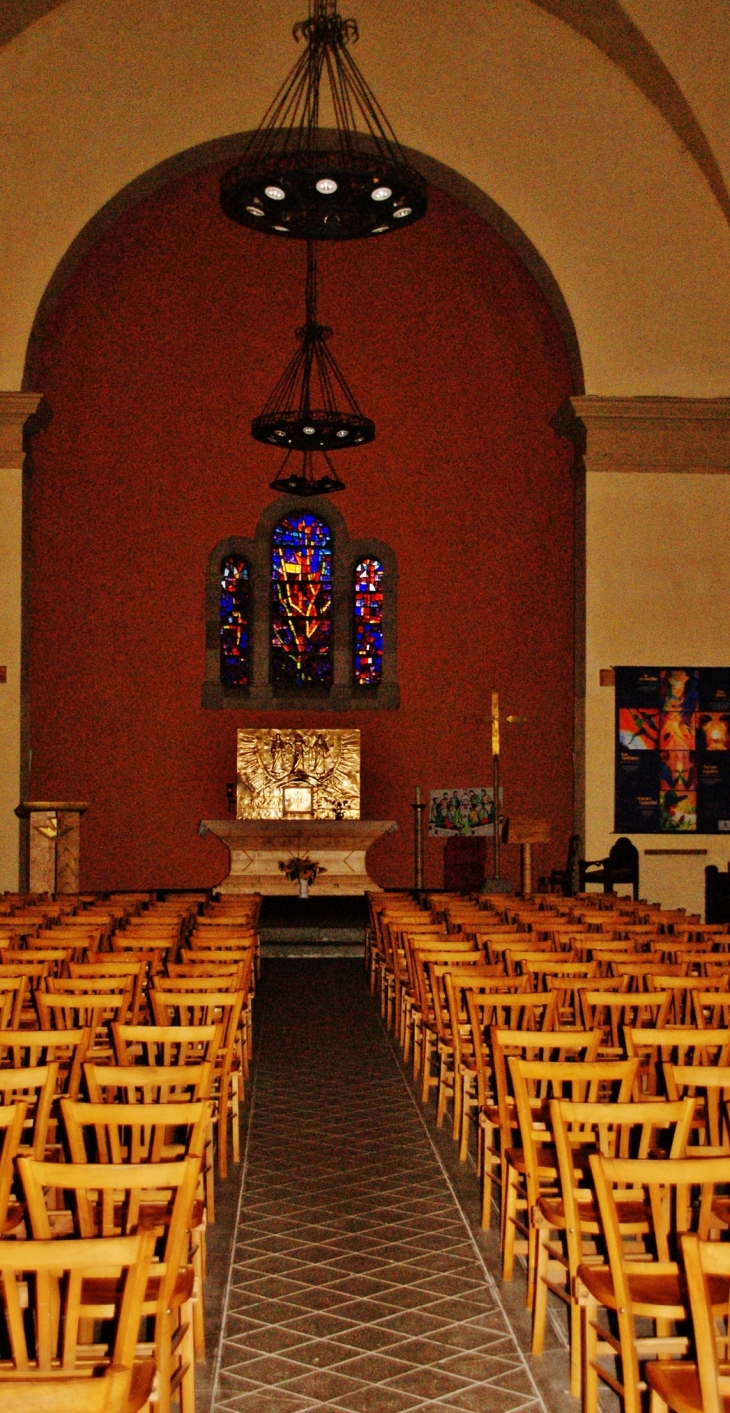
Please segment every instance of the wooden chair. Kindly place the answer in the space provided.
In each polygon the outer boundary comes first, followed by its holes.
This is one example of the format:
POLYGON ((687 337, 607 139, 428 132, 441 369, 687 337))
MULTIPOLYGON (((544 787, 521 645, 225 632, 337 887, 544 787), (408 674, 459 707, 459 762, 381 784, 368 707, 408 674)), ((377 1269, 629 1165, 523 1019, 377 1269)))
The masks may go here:
POLYGON ((628 982, 627 990, 638 991, 655 989, 660 991, 671 989, 664 983, 686 976, 686 966, 682 963, 670 965, 658 960, 639 960, 635 959, 631 961, 615 962, 612 959, 611 968, 617 980, 625 978, 628 982))
POLYGON ((585 1025, 584 1012, 581 1000, 582 992, 587 991, 606 990, 615 992, 628 990, 628 978, 620 980, 614 977, 572 977, 558 974, 547 976, 547 990, 557 995, 557 1003, 556 1028, 575 1029, 583 1030, 585 1025))
POLYGON ((512 1279, 517 1232, 526 1241, 527 1263, 527 1307, 533 1309, 537 1263, 536 1215, 540 1196, 555 1196, 559 1177, 557 1158, 551 1127, 549 1101, 554 1098, 568 1098, 575 1102, 602 1103, 604 1107, 628 1102, 638 1066, 637 1060, 602 1061, 536 1060, 513 1054, 508 1061, 521 1142, 520 1148, 508 1148, 503 1251, 503 1279, 512 1279))
POLYGON ((23 1207, 16 1199, 13 1191, 15 1179, 15 1161, 19 1153, 26 1121, 27 1105, 21 1102, 14 1105, 0 1106, 0 1239, 9 1236, 22 1235, 22 1225, 24 1217, 23 1207))
POLYGON ((132 992, 130 1010, 128 1018, 130 1023, 137 1024, 143 1018, 144 1006, 144 993, 147 980, 148 965, 146 960, 118 960, 102 953, 96 960, 83 962, 70 962, 68 969, 70 978, 82 980, 111 979, 131 980, 132 992))
POLYGON ((21 1029, 21 1020, 28 991, 28 977, 22 973, 14 976, 7 976, 0 977, 0 1029, 21 1029))
MULTIPOLYGON (((454 997, 450 1003, 446 988, 446 975, 454 973, 457 964, 449 962, 436 962, 429 959, 426 963, 431 996, 437 1043, 437 1103, 436 1120, 438 1128, 442 1125, 449 1099, 453 1099, 454 1127, 458 1134, 460 1128, 462 1087, 458 1073, 458 1065, 464 1057, 465 1046, 469 1044, 470 1034, 468 1016, 457 1014, 457 1030, 454 1034, 452 1009, 454 997)), ((511 979, 492 975, 494 969, 480 963, 481 953, 475 952, 474 966, 464 965, 459 968, 459 974, 470 974, 476 985, 480 980, 503 982, 511 979)))
POLYGON ((172 1065, 168 1067, 160 1065, 147 1066, 139 1064, 124 1066, 87 1063, 84 1067, 85 1086, 89 1101, 95 1104, 156 1104, 187 1103, 208 1099, 212 1088, 214 1068, 211 1062, 204 1062, 188 1066, 172 1065))
MULTIPOLYGON (((697 1026, 704 1029, 713 1028, 723 1028, 730 1029, 730 998, 724 990, 715 990, 712 985, 713 979, 706 977, 690 978, 702 984, 692 991, 691 998, 694 1009, 694 1016, 697 1026)), ((719 981, 727 979, 718 977, 713 980, 719 981)))
POLYGON ((413 1004, 411 1011, 414 1080, 420 1081, 421 1102, 427 1104, 431 1089, 439 1084, 440 1057, 438 1046, 442 1015, 436 1016, 436 1005, 441 1006, 441 998, 433 996, 428 963, 464 966, 483 964, 483 952, 472 946, 464 946, 463 942, 445 937, 438 940, 438 945, 431 946, 427 940, 416 939, 417 945, 404 933, 412 973, 413 1004), (437 1074, 433 1074, 432 1063, 434 1056, 438 1061, 437 1074))
MULTIPOLYGON (((423 988, 428 986, 428 977, 419 974, 429 959, 457 964, 462 958, 464 965, 483 965, 484 953, 473 943, 459 935, 449 936, 442 929, 428 928, 413 931, 409 926, 398 933, 402 953, 397 962, 391 959, 390 944, 386 944, 386 956, 381 979, 381 1015, 387 1026, 390 1021, 394 1027, 406 1060, 412 1048, 414 1079, 418 1079, 422 1068, 423 1018, 423 988)), ((427 1015, 431 1015, 430 995, 427 999, 427 1015)), ((388 936, 388 929, 384 925, 384 938, 388 936)))
POLYGON ((90 1028, 66 1031, 24 1030, 0 1032, 0 1069, 29 1069, 55 1062, 58 1066, 56 1079, 57 1093, 73 1098, 78 1098, 82 1074, 82 1067, 92 1043, 92 1032, 90 1028))
POLYGON ((159 990, 153 986, 148 994, 155 1025, 205 1026, 212 1024, 221 1026, 220 1041, 215 1053, 215 1073, 214 1094, 217 1111, 218 1171, 222 1180, 227 1176, 228 1121, 231 1121, 233 1162, 240 1162, 240 1135, 239 1122, 240 1104, 243 1098, 243 1077, 238 1036, 239 1022, 245 999, 244 992, 209 991, 197 992, 159 990))
POLYGON ((76 1241, 38 1240, 0 1243, 0 1278, 9 1354, 0 1361, 0 1383, 3 1405, 15 1413, 137 1413, 149 1407, 155 1370, 154 1360, 137 1361, 135 1357, 140 1322, 155 1243, 154 1232, 142 1231, 131 1235, 76 1241), (105 1321, 105 1344, 93 1343, 94 1321, 105 1321))
POLYGON ((132 1371, 121 1366, 110 1366, 97 1377, 69 1376, 61 1369, 58 1374, 43 1375, 33 1378, 19 1377, 9 1381, 0 1367, 0 1385, 2 1389, 3 1407, 6 1413, 131 1413, 131 1409, 137 1411, 137 1396, 130 1400, 132 1381, 132 1371))
POLYGON ((114 1018, 124 1021, 132 1020, 133 995, 135 990, 136 970, 126 968, 123 975, 107 975, 55 978, 48 978, 43 990, 52 996, 61 995, 76 998, 83 1002, 92 998, 109 996, 113 998, 123 993, 126 999, 126 1011, 115 1010, 114 1018))
POLYGON ((42 1160, 47 1156, 53 1104, 56 1097, 58 1066, 56 1061, 43 1066, 17 1069, 0 1069, 0 1113, 5 1105, 16 1106, 23 1103, 25 1109, 25 1127, 18 1151, 42 1160))
POLYGON ((538 884, 538 893, 559 893, 567 897, 572 896, 575 890, 575 875, 580 845, 580 835, 574 833, 569 840, 566 863, 563 868, 553 868, 549 876, 540 878, 538 884))
POLYGON ((199 1026, 167 1025, 132 1025, 115 1022, 110 1027, 118 1065, 128 1066, 138 1063, 163 1066, 180 1065, 184 1066, 214 1061, 223 1035, 223 1027, 221 1023, 199 1026))
MULTIPOLYGON (((519 1055, 525 1058, 563 1062, 570 1056, 576 1061, 594 1061, 600 1040, 600 1032, 532 1031, 512 1031, 492 1026, 489 1030, 488 1049, 491 1065, 485 1088, 485 1100, 480 1104, 479 1121, 482 1132, 482 1200, 481 1223, 486 1229, 490 1224, 492 1186, 495 1181, 500 1186, 500 1211, 503 1251, 504 1247, 507 1202, 508 1154, 513 1148, 515 1134, 519 1134, 519 1122, 516 1111, 507 1061, 510 1055, 519 1055)), ((511 1245, 512 1255, 517 1251, 516 1245, 511 1245)))
POLYGON ((730 1096, 730 1067, 716 1065, 677 1065, 672 1063, 663 1066, 665 1090, 669 1098, 673 1100, 690 1096, 696 1099, 693 1127, 697 1139, 686 1156, 716 1156, 730 1152, 730 1129, 727 1106, 730 1096))
POLYGON ((585 1029, 599 1028, 602 1032, 601 1053, 605 1055, 621 1056, 625 1053, 623 1035, 626 1029, 663 1028, 671 997, 667 993, 651 992, 633 992, 585 989, 580 993, 585 1029))
POLYGON ((151 1268, 143 1295, 142 1314, 154 1319, 153 1352, 159 1377, 158 1413, 169 1413, 173 1388, 180 1386, 181 1413, 195 1413, 193 1315, 192 1304, 197 1295, 193 1267, 187 1264, 191 1220, 202 1157, 192 1155, 178 1162, 98 1164, 76 1161, 69 1164, 39 1163, 25 1157, 17 1160, 34 1240, 49 1241, 53 1233, 43 1190, 72 1199, 74 1224, 79 1240, 71 1244, 82 1251, 91 1237, 128 1235, 142 1224, 155 1229, 161 1255, 151 1268))
MULTIPOLYGON (((725 1243, 701 1241, 696 1234, 688 1233, 681 1237, 682 1259, 692 1319, 696 1362, 657 1360, 646 1364, 646 1377, 653 1394, 676 1413, 727 1413, 730 1408, 730 1368, 727 1350, 727 1333, 721 1339, 718 1335, 711 1282, 720 1279, 730 1283, 730 1247, 725 1243), (719 1345, 725 1358, 720 1360, 719 1345)), ((727 1309, 724 1313, 727 1327, 727 1309)))
POLYGON ((243 991, 245 998, 241 1013, 242 1049, 244 1064, 244 1072, 247 1077, 253 1050, 253 1021, 252 1006, 255 989, 255 948, 203 953, 179 952, 181 961, 177 963, 167 963, 167 978, 184 980, 185 986, 197 978, 204 977, 208 980, 220 979, 220 990, 243 991))
MULTIPOLYGON (((543 1352, 549 1290, 568 1304, 570 1313, 570 1391, 574 1398, 582 1396, 581 1315, 577 1281, 580 1265, 602 1263, 603 1257, 596 1245, 602 1230, 588 1162, 590 1151, 609 1157, 624 1156, 646 1157, 657 1150, 674 1159, 685 1156, 696 1104, 693 1098, 659 1104, 654 1102, 611 1104, 577 1103, 564 1099, 550 1100, 550 1123, 558 1162, 559 1194, 539 1197, 535 1217, 537 1240, 536 1275, 532 1331, 532 1354, 538 1356, 543 1352)), ((622 1233, 647 1234, 651 1226, 650 1215, 642 1204, 629 1202, 619 1205, 622 1233)))
POLYGON ((400 1038, 404 1027, 403 1005, 405 997, 413 999, 413 971, 409 955, 409 948, 434 945, 471 947, 462 936, 449 939, 442 924, 433 924, 427 916, 419 923, 405 917, 392 918, 386 913, 381 921, 384 946, 384 960, 381 977, 381 1007, 387 1027, 400 1038))
POLYGON ((703 1065, 715 1063, 726 1066, 730 1061, 730 1030, 676 1028, 652 1029, 627 1027, 624 1032, 624 1042, 627 1055, 638 1057, 640 1061, 636 1097, 641 1098, 661 1094, 664 1080, 665 1066, 670 1063, 703 1065))
POLYGON ((129 992, 125 991, 103 994, 90 994, 80 995, 72 993, 55 994, 39 990, 34 994, 41 1029, 48 1031, 55 1030, 69 1031, 83 1029, 90 1029, 92 1037, 87 1056, 92 1059, 105 1059, 111 1055, 107 1025, 126 1013, 129 1007, 129 992))
MULTIPOLYGON (((477 1071, 481 1060, 475 1053, 476 1040, 468 1005, 467 993, 471 993, 475 1001, 495 995, 524 993, 525 982, 523 978, 491 975, 493 968, 487 965, 461 968, 451 965, 434 969, 441 973, 453 1047, 454 1094, 452 1135, 454 1140, 459 1142, 459 1159, 463 1162, 467 1159, 470 1117, 479 1104, 477 1071)), ((490 1016, 489 1025, 499 1018, 490 1016)))
POLYGON ((200 1189, 189 1221, 193 1246, 192 1262, 200 1294, 193 1308, 196 1352, 203 1359, 205 1346, 202 1294, 206 1262, 206 1229, 209 1197, 213 1184, 213 1104, 206 1101, 212 1081, 212 1066, 208 1064, 175 1070, 173 1075, 162 1067, 132 1067, 134 1078, 123 1067, 109 1067, 110 1077, 106 1082, 106 1067, 89 1065, 85 1076, 91 1103, 63 1102, 62 1113, 71 1156, 73 1162, 160 1163, 204 1153, 200 1189))
POLYGON ((520 968, 529 978, 529 986, 536 991, 548 991, 550 978, 583 979, 597 975, 597 965, 592 962, 581 962, 576 960, 573 952, 559 954, 546 954, 543 958, 526 956, 521 960, 520 968))
POLYGON ((70 947, 39 947, 29 950, 3 946, 0 950, 0 956, 4 965, 12 965, 19 963, 22 967, 26 964, 43 965, 47 967, 46 975, 60 976, 67 973, 68 961, 74 954, 74 949, 70 947))
MULTIPOLYGON (((596 1413, 599 1377, 623 1398, 624 1413, 641 1413, 641 1392, 646 1386, 640 1377, 640 1365, 653 1356, 686 1354, 689 1342, 683 1334, 671 1334, 671 1325, 688 1321, 688 1300, 678 1261, 680 1235, 695 1224, 701 1237, 706 1237, 716 1186, 730 1183, 730 1157, 691 1159, 620 1159, 591 1155, 589 1160, 609 1263, 608 1267, 581 1265, 578 1276, 583 1304, 584 1413, 596 1413), (620 1202, 643 1202, 652 1215, 652 1229, 640 1255, 626 1247, 621 1229, 620 1202), (597 1345, 600 1336, 621 1360, 621 1382, 598 1362, 597 1345), (618 1326, 618 1341, 598 1324, 598 1307, 611 1311, 618 1326), (640 1337, 635 1321, 640 1317, 655 1323, 656 1334, 640 1337), (691 1205, 687 1196, 693 1188, 700 1191, 699 1206, 691 1205)), ((728 1280, 713 1281, 712 1306, 728 1304, 728 1280)))

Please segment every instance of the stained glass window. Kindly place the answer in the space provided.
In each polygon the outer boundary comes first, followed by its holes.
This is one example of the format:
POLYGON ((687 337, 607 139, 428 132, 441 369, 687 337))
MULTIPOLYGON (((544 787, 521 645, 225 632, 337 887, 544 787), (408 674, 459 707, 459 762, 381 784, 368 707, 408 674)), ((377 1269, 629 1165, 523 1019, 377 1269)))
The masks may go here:
POLYGON ((235 555, 229 555, 222 561, 220 569, 220 680, 225 687, 248 686, 250 678, 249 652, 250 644, 249 621, 249 571, 245 560, 235 555))
POLYGON ((366 558, 359 562, 355 570, 354 625, 355 638, 354 647, 354 674, 356 686, 375 685, 380 682, 382 675, 383 647, 383 567, 378 559, 366 558))
POLYGON ((274 686, 330 685, 333 677, 332 636, 332 535, 326 524, 313 515, 302 513, 284 517, 274 528, 272 539, 272 681, 274 686))

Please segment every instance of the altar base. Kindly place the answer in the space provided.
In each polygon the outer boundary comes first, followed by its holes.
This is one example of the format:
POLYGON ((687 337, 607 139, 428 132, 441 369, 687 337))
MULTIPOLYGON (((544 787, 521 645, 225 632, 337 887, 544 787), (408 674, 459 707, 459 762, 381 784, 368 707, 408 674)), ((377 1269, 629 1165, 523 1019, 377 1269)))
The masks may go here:
POLYGON ((398 829, 395 821, 302 819, 262 820, 225 819, 201 821, 200 834, 212 833, 228 847, 231 861, 230 872, 216 890, 225 895, 253 893, 298 896, 298 881, 290 882, 278 865, 294 856, 309 857, 325 870, 310 887, 310 897, 333 895, 352 895, 383 891, 367 872, 366 855, 369 848, 381 837, 398 829))

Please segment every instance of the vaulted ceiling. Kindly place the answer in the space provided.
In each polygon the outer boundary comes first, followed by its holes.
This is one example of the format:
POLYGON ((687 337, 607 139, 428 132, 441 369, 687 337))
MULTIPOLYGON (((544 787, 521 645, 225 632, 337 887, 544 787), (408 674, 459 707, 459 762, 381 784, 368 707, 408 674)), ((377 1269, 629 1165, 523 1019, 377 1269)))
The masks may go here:
MULTIPOLYGON (((650 102, 656 107, 698 165, 730 223, 730 194, 710 143, 685 95, 660 56, 618 0, 530 0, 533 4, 555 16, 592 43, 631 79, 650 102)), ((8 42, 29 26, 68 0, 4 0, 0 21, 0 45, 8 42)))

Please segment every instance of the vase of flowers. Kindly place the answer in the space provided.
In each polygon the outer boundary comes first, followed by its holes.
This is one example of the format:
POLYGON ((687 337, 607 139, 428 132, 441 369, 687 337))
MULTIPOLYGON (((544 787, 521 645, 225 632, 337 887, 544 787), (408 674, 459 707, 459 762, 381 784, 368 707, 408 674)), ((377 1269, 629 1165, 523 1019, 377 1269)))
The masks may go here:
POLYGON ((316 881, 317 875, 326 871, 325 867, 306 856, 293 856, 288 860, 279 862, 279 869, 286 874, 290 882, 299 882, 299 897, 309 897, 309 886, 316 881))

